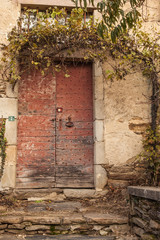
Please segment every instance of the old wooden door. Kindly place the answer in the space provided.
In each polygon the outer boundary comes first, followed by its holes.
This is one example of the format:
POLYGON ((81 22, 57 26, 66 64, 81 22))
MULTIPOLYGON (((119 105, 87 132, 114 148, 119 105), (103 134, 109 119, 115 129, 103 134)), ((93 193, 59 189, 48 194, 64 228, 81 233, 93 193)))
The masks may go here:
POLYGON ((92 69, 91 64, 78 64, 75 66, 71 64, 68 66, 69 78, 65 78, 63 72, 57 73, 55 77, 50 74, 43 78, 38 71, 33 73, 29 76, 25 76, 21 82, 19 88, 19 110, 18 133, 18 149, 17 172, 17 188, 45 188, 60 187, 89 188, 93 188, 93 119, 92 86, 92 69))

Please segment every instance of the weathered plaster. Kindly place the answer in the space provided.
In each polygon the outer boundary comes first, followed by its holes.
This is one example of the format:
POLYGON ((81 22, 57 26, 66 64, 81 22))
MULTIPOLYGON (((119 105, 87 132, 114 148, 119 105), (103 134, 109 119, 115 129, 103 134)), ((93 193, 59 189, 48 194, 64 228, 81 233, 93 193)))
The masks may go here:
POLYGON ((158 22, 160 19, 160 1, 156 0, 146 0, 146 3, 144 5, 142 9, 142 13, 143 17, 146 21, 152 22, 155 21, 153 22, 158 22))
POLYGON ((111 121, 109 122, 105 121, 105 133, 106 131, 105 138, 105 152, 106 158, 107 158, 110 165, 115 164, 115 165, 124 163, 129 159, 137 155, 141 152, 142 148, 142 137, 143 136, 134 134, 133 132, 129 130, 127 121, 122 123, 120 123, 116 121, 111 121))
POLYGON ((17 99, 4 98, 0 98, 0 117, 7 118, 9 117, 7 116, 15 116, 17 119, 17 99))
MULTIPOLYGON (((110 164, 120 164, 124 163, 129 159, 137 155, 141 152, 142 148, 142 134, 148 125, 150 121, 150 104, 151 88, 150 84, 148 80, 142 76, 140 69, 134 69, 132 74, 128 74, 125 79, 119 80, 115 80, 111 83, 109 82, 105 82, 105 96, 104 100, 105 118, 104 126, 105 126, 104 132, 105 144, 105 154, 106 158, 110 164), (143 126, 139 125, 143 123, 143 126)), ((104 64, 104 70, 111 70, 115 63, 112 59, 107 60, 109 63, 104 64)))
POLYGON ((0 37, 1 43, 5 43, 8 34, 16 24, 18 17, 20 13, 20 5, 15 2, 16 1, 4 0, 6 1, 0 0, 0 20, 1 18, 0 25, 0 37))

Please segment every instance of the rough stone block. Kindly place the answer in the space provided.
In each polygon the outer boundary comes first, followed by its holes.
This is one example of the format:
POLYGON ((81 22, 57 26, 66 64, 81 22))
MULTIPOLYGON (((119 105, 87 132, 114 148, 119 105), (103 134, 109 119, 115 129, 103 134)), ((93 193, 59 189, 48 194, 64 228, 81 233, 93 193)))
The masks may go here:
POLYGON ((108 189, 104 190, 96 191, 94 196, 95 198, 99 198, 104 196, 108 193, 108 189))
POLYGON ((150 220, 150 226, 152 229, 156 229, 160 230, 160 223, 156 222, 157 221, 150 220))
POLYGON ((104 226, 96 225, 94 225, 93 230, 97 231, 101 230, 104 226))
POLYGON ((104 123, 103 122, 105 121, 101 120, 98 120, 94 121, 94 135, 95 141, 101 142, 104 141, 104 123))
POLYGON ((64 194, 65 196, 71 198, 69 197, 74 198, 92 198, 94 196, 95 192, 95 190, 89 189, 85 190, 87 189, 64 189, 64 194))
POLYGON ((151 234, 143 234, 141 237, 142 240, 157 240, 157 237, 155 235, 151 234))
POLYGON ((98 76, 100 77, 94 77, 94 99, 101 100, 105 99, 104 98, 104 91, 103 80, 103 76, 98 76))
POLYGON ((136 174, 133 172, 125 172, 127 173, 121 172, 111 172, 109 173, 109 177, 110 179, 119 180, 134 180, 136 178, 136 174))
POLYGON ((15 116, 17 119, 17 99, 5 98, 0 98, 0 117, 7 118, 9 117, 7 116, 15 116))
POLYGON ((60 224, 61 220, 62 219, 58 216, 54 216, 56 215, 52 216, 24 216, 24 222, 30 222, 34 224, 39 224, 37 225, 42 224, 60 224))
POLYGON ((71 225, 70 230, 72 231, 79 230, 83 230, 87 229, 88 226, 85 224, 79 225, 81 224, 77 225, 71 225))
POLYGON ((145 228, 147 225, 147 223, 141 219, 136 217, 133 217, 132 220, 132 222, 141 228, 145 228))
POLYGON ((96 77, 98 77, 102 76, 102 68, 99 62, 97 60, 93 65, 93 75, 96 77))
POLYGON ((95 172, 95 187, 97 191, 103 189, 107 183, 107 179, 108 181, 106 170, 100 165, 96 165, 94 166, 95 172))
POLYGON ((55 192, 53 192, 49 194, 44 195, 46 196, 36 197, 32 197, 28 198, 28 201, 38 201, 38 200, 42 201, 46 200, 59 201, 63 201, 65 198, 66 197, 62 194, 58 194, 55 192))
POLYGON ((145 187, 137 186, 130 186, 129 188, 128 186, 128 191, 130 195, 132 195, 136 196, 150 199, 158 201, 160 201, 160 189, 155 187, 149 187, 145 186, 147 187, 143 186, 145 187))
POLYGON ((13 234, 24 234, 25 232, 25 230, 11 229, 6 229, 7 232, 13 234))
POLYGON ((31 231, 44 230, 49 230, 50 228, 50 226, 44 225, 33 225, 25 228, 26 230, 27 231, 31 231))
POLYGON ((138 227, 133 227, 133 232, 137 235, 141 237, 144 233, 144 230, 138 227))
POLYGON ((6 151, 6 165, 15 165, 16 164, 17 152, 17 146, 7 146, 6 151))
POLYGON ((8 225, 8 229, 20 229, 21 230, 25 228, 25 224, 23 223, 21 224, 16 224, 8 225))
POLYGON ((122 217, 118 215, 114 215, 101 213, 97 214, 99 213, 87 213, 83 216, 87 219, 88 224, 92 224, 95 223, 101 225, 119 224, 127 224, 128 220, 127 217, 122 217))
POLYGON ((135 118, 130 119, 129 124, 129 129, 132 131, 137 134, 143 134, 149 126, 151 124, 147 121, 146 123, 146 120, 142 120, 144 119, 137 117, 133 117, 135 118))
POLYGON ((14 90, 12 84, 8 83, 6 85, 6 96, 9 98, 17 98, 18 96, 18 84, 15 85, 14 90))
POLYGON ((104 104, 103 100, 95 100, 94 103, 94 118, 98 120, 103 120, 104 118, 104 104))
POLYGON ((101 236, 105 236, 108 235, 108 231, 103 230, 99 230, 101 231, 99 232, 101 236))
POLYGON ((2 230, 7 228, 7 224, 4 224, 0 225, 0 230, 2 230))
POLYGON ((7 215, 9 216, 1 216, 0 219, 0 223, 4 223, 7 224, 5 223, 14 224, 18 224, 22 223, 23 219, 23 217, 19 216, 13 216, 7 215))
POLYGON ((130 232, 130 226, 128 224, 124 224, 122 225, 111 225, 109 228, 111 231, 117 235, 119 235, 121 232, 121 234, 125 234, 128 235, 126 234, 130 232))
POLYGON ((1 182, 3 188, 13 188, 15 187, 16 171, 16 166, 14 165, 5 165, 4 172, 1 182))
MULTIPOLYGON (((61 231, 66 230, 64 231, 70 230, 71 226, 69 225, 56 225, 54 226, 55 230, 57 230, 61 231)), ((77 226, 77 225, 76 224, 76 226, 77 226)))
POLYGON ((105 146, 104 142, 95 142, 94 145, 94 163, 97 164, 107 164, 107 160, 105 158, 105 146))
POLYGON ((124 188, 128 186, 129 184, 129 182, 124 180, 115 180, 109 179, 108 181, 108 185, 113 187, 114 188, 120 188, 118 187, 123 188, 124 188))
POLYGON ((64 216, 63 220, 63 224, 67 224, 80 223, 78 224, 82 223, 86 223, 86 219, 80 214, 73 214, 69 216, 64 216))
POLYGON ((6 212, 7 210, 7 206, 0 206, 0 213, 6 212))
POLYGON ((6 122, 5 132, 5 136, 7 140, 7 144, 10 145, 17 144, 17 120, 13 121, 8 121, 8 118, 6 122))

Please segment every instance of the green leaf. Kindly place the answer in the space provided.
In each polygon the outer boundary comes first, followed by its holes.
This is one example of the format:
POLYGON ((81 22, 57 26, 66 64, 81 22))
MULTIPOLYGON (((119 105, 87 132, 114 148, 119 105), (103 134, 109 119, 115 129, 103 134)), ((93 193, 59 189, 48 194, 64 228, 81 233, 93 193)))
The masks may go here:
POLYGON ((114 30, 112 31, 111 32, 111 39, 113 43, 114 43, 116 39, 116 35, 114 30))
POLYGON ((67 78, 69 78, 71 76, 68 74, 63 75, 67 78))

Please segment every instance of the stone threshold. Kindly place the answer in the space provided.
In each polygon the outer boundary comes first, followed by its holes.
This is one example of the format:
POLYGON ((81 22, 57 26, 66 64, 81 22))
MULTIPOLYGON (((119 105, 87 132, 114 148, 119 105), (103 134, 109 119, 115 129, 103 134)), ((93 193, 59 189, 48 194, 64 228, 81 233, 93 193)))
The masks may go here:
POLYGON ((154 187, 142 186, 144 187, 140 186, 129 186, 128 188, 128 192, 130 195, 134 195, 135 196, 144 198, 153 200, 158 201, 160 201, 160 187, 154 187))
MULTIPOLYGON (((108 190, 99 190, 99 191, 95 189, 70 189, 68 188, 64 189, 56 188, 54 189, 49 190, 45 189, 17 189, 13 190, 13 194, 15 195, 17 199, 28 199, 29 201, 40 200, 54 200, 57 198, 61 200, 63 199, 61 198, 74 198, 78 199, 91 198, 97 198, 105 196, 108 192, 108 190)), ((7 191, 6 192, 7 194, 7 191)))

